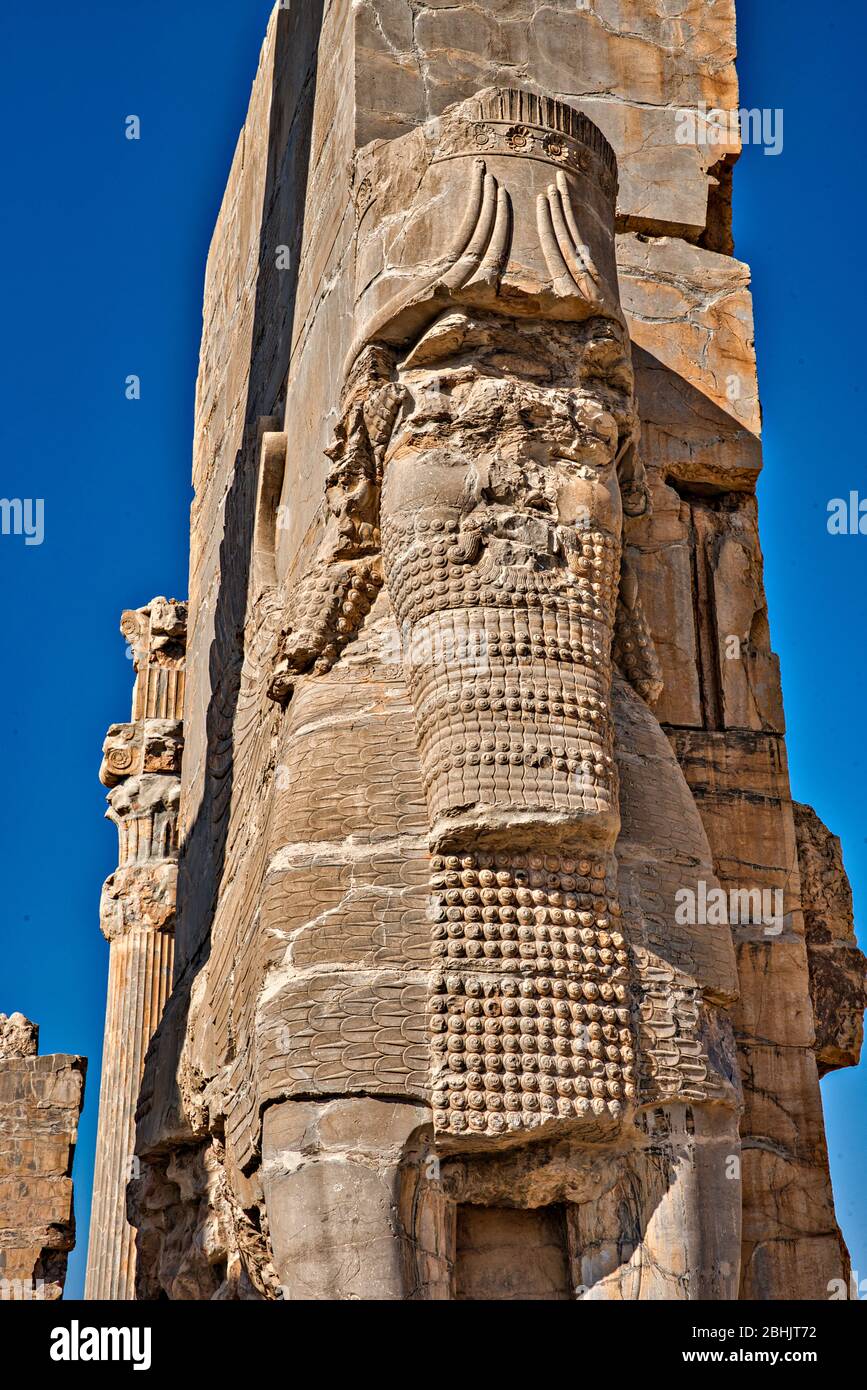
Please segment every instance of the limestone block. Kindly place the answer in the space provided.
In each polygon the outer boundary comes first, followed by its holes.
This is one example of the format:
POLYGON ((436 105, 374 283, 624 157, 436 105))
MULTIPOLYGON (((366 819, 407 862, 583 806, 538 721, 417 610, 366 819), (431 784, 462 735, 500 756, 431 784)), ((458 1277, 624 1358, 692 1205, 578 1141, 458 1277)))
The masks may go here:
POLYGON ((816 1033, 815 1048, 820 1075, 841 1066, 858 1065, 863 1038, 863 1018, 867 995, 867 963, 855 939, 851 890, 843 863, 840 840, 827 829, 809 806, 793 803, 812 1002, 816 1033))
POLYGON ((308 1102, 286 1102, 266 1110, 263 1134, 263 1177, 275 1249, 280 1251, 277 1267, 285 1297, 293 1299, 398 1299, 403 1296, 402 1255, 396 1227, 396 1178, 403 1147, 413 1130, 430 1118, 427 1106, 393 1105, 366 1098, 336 1101, 324 1108, 308 1102))
POLYGON ((755 502, 750 495, 734 493, 714 498, 665 486, 655 468, 651 471, 653 512, 628 524, 629 555, 640 581, 643 601, 662 667, 664 686, 657 712, 667 725, 739 729, 784 733, 784 722, 778 660, 771 648, 755 502))
POLYGON ((806 956, 803 940, 769 938, 765 940, 746 940, 740 943, 737 953, 737 967, 741 993, 737 1019, 738 1037, 742 1044, 754 1045, 772 1043, 809 1048, 813 1043, 813 1014, 804 987, 806 956))
POLYGON ((495 1299, 530 1301, 569 1300, 572 1296, 565 1233, 562 1229, 565 1218, 563 1208, 549 1207, 537 1211, 464 1205, 457 1211, 456 1264, 459 1271, 454 1298, 473 1301, 495 1299))
POLYGON ((14 1058, 35 1055, 38 1050, 38 1026, 28 1020, 20 1013, 16 1012, 9 1016, 0 1013, 0 1059, 14 1058))
POLYGON ((790 1234, 778 1239, 770 1239, 745 1246, 745 1262, 739 1297, 745 1300, 764 1300, 778 1297, 777 1290, 798 1289, 799 1299, 820 1301, 829 1298, 834 1288, 849 1287, 850 1265, 844 1243, 837 1230, 828 1234, 799 1238, 790 1234))
POLYGON ((734 9, 729 0, 717 0, 710 8, 692 0, 673 16, 631 0, 627 4, 596 0, 577 7, 572 0, 512 0, 494 5, 473 0, 457 5, 427 4, 417 14, 408 0, 365 0, 356 7, 356 140, 360 148, 372 140, 394 138, 490 84, 514 85, 555 95, 581 108, 602 130, 616 150, 621 171, 618 214, 638 230, 675 231, 696 238, 707 226, 710 171, 724 156, 737 154, 738 141, 723 145, 680 143, 678 113, 705 103, 731 112, 736 106, 734 9))
MULTIPOLYGON (((634 344, 703 397, 705 413, 713 417, 709 407, 715 407, 737 432, 758 437, 761 426, 756 379, 753 320, 748 267, 734 259, 669 237, 651 238, 626 233, 618 238, 618 261, 622 299, 634 344)), ((738 463, 728 457, 683 458, 677 476, 684 480, 743 487, 754 481, 759 465, 754 449, 751 457, 748 440, 743 440, 743 456, 738 463)))
POLYGON ((71 1169, 84 1093, 85 1059, 60 1055, 36 1056, 37 1027, 19 1014, 0 1015, 0 1300, 55 1300, 62 1296, 68 1252, 74 1247, 75 1231, 71 1169))
MULTIPOLYGON (((780 890, 784 930, 772 939, 777 940, 803 935, 799 885, 791 871, 797 856, 789 790, 785 745, 778 736, 737 731, 727 733, 669 730, 669 735, 694 796, 712 848, 717 875, 725 888, 780 890)), ((769 940, 764 928, 740 924, 732 927, 736 940, 769 940)))

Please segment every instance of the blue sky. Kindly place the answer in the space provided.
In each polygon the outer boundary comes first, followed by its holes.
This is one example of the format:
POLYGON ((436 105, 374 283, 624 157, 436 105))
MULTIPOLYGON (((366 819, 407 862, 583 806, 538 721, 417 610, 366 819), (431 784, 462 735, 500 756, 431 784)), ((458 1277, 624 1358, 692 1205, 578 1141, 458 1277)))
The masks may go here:
MULTIPOLYGON (((0 228, 6 328, 0 343, 2 496, 45 498, 45 541, 31 548, 15 537, 0 538, 0 698, 7 794, 0 803, 0 851, 4 885, 0 1011, 22 1010, 41 1024, 41 1051, 81 1052, 91 1059, 75 1172, 79 1241, 70 1262, 69 1297, 83 1290, 107 962, 97 918, 100 885, 116 864, 116 839, 96 776, 105 729, 128 715, 132 673, 117 626, 121 608, 141 605, 156 594, 185 597, 192 420, 205 256, 270 9, 268 0, 153 0, 146 6, 44 2, 0 11, 0 48, 9 57, 0 94, 5 213, 0 228), (125 118, 141 118, 141 141, 125 140, 125 118), (129 374, 141 377, 141 400, 124 398, 129 374)), ((782 662, 793 789, 841 835, 860 920, 867 922, 867 833, 863 812, 863 576, 867 537, 827 535, 826 503, 855 489, 867 496, 859 413, 865 404, 859 341, 865 184, 851 169, 857 152, 867 13, 850 6, 844 20, 803 0, 740 0, 742 104, 784 109, 784 147, 778 158, 748 148, 735 171, 736 253, 752 265, 766 440, 760 501, 773 641, 782 662)), ((823 1081, 838 1214, 862 1277, 867 1277, 867 1213, 862 1184, 867 1125, 867 1066, 823 1081)))

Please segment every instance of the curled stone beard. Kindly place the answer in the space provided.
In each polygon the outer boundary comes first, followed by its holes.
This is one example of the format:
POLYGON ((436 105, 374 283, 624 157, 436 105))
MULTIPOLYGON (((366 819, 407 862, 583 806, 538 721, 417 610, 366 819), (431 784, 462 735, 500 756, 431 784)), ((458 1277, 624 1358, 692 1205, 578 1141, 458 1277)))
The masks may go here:
MULTIPOLYGON (((611 648, 620 569, 620 539, 599 527, 550 527, 552 543, 540 550, 518 543, 488 534, 480 518, 443 506, 383 515, 382 540, 386 581, 405 644, 405 664, 415 715, 434 854, 431 905, 434 970, 429 1008, 435 1131, 440 1135, 492 1137, 579 1122, 585 1137, 605 1137, 635 1092, 629 951, 622 933, 613 850, 619 826, 611 705, 611 648)), ((527 517, 527 530, 539 532, 537 519, 527 517)))
POLYGON ((600 528, 570 529, 568 551, 556 565, 514 565, 507 546, 483 537, 455 511, 426 511, 383 520, 383 555, 386 577, 405 647, 434 846, 447 848, 470 833, 477 840, 531 842, 543 830, 549 843, 572 838, 576 821, 583 824, 582 838, 612 849, 619 828, 610 703, 612 638, 620 569, 620 541, 600 528))

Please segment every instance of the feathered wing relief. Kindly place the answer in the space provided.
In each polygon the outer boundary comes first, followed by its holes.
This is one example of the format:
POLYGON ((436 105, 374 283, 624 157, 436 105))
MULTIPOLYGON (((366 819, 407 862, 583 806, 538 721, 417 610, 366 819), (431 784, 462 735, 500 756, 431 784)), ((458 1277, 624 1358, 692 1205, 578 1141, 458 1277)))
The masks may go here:
POLYGON ((293 592, 268 693, 281 703, 291 696, 296 676, 303 672, 323 673, 331 668, 343 648, 359 630, 382 585, 379 506, 384 453, 401 400, 401 390, 393 380, 393 354, 374 345, 362 353, 348 382, 344 408, 329 454, 333 465, 326 482, 327 515, 325 534, 313 563, 293 592))
POLYGON ((427 287, 403 289, 415 327, 400 341, 367 341, 351 365, 327 483, 328 520, 316 560, 296 590, 271 691, 285 699, 299 675, 326 673, 361 627, 383 583, 396 619, 415 728, 433 863, 431 893, 432 967, 427 1015, 435 1132, 456 1139, 576 1126, 589 1139, 613 1133, 636 1098, 634 965, 621 919, 615 849, 620 824, 612 709, 613 659, 649 700, 659 691, 659 674, 634 577, 622 558, 622 516, 642 512, 648 501, 637 451, 630 348, 615 293, 579 229, 566 172, 523 157, 534 147, 556 160, 567 144, 534 136, 523 125, 506 131, 503 159, 477 156, 457 165, 460 149, 447 148, 438 177, 454 180, 464 170, 462 218, 439 273, 427 287))
POLYGON ((663 689, 662 670, 642 604, 636 575, 625 555, 621 561, 621 576, 616 614, 612 656, 614 663, 630 684, 649 705, 653 706, 659 698, 663 689))

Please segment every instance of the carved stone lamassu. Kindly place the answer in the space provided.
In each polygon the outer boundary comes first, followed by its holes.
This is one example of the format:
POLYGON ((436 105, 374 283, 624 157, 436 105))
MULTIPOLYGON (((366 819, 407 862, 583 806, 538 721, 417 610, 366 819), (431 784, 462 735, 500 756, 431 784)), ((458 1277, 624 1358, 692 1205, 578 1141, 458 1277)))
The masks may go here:
MULTIPOLYGON (((387 1047, 377 1063, 378 1029, 354 1021, 366 1053, 364 1069, 432 1106, 431 1151, 447 1164, 474 1153, 489 1164, 532 1138, 537 1144, 495 1167, 463 1169, 463 1203, 485 1190, 510 1201, 516 1161, 532 1190, 534 1167, 556 1172, 551 1199, 582 1205, 605 1141, 609 1189, 632 1184, 635 1257, 656 1267, 653 1296, 732 1296, 738 1275, 738 1208, 722 1171, 703 1156, 721 1145, 736 1153, 738 1099, 730 1021, 705 1002, 735 994, 731 937, 689 943, 680 962, 662 961, 648 947, 640 883, 616 858, 621 822, 615 689, 648 739, 661 680, 636 581, 622 554, 623 516, 643 514, 649 502, 639 455, 630 345, 617 297, 614 257, 615 158, 597 129, 566 105, 517 92, 491 89, 403 139, 372 148, 366 173, 372 190, 358 229, 358 332, 328 486, 330 521, 310 571, 299 580, 271 687, 274 698, 304 703, 284 746, 296 806, 317 793, 301 730, 336 706, 342 684, 391 623, 411 714, 430 859, 428 926, 432 941, 423 1020, 415 954, 406 955, 403 991, 374 981, 369 1007, 408 1039, 422 1029, 430 1059, 426 1079, 387 1047), (682 1239, 687 1252, 704 1243, 703 1271, 686 1291, 669 1252, 655 1245, 650 1215, 665 1205, 686 1207, 682 1239), (657 1155, 685 1125, 699 1140, 687 1142, 661 1192, 652 1177, 657 1155), (423 170, 410 206, 394 206, 395 172, 409 161, 423 170), (711 1234, 702 1212, 715 1207, 727 1213, 711 1234)), ((357 1089, 339 995, 322 1011, 317 981, 308 977, 308 1008, 297 980, 282 1019, 289 1070, 308 1094, 316 1090, 314 1057, 332 1057, 323 1097, 357 1089)), ((606 1280, 586 1250, 578 1259, 597 1297, 636 1297, 630 1275, 615 1262, 606 1280)), ((615 1246, 626 1237, 614 1204, 599 1209, 590 1248, 615 1246)), ((658 792, 691 802, 670 750, 666 749, 658 792)), ((710 859, 694 810, 688 825, 696 864, 710 859)), ((300 1279, 297 1256, 276 1248, 291 1290, 300 1279)), ((291 1195, 265 1183, 272 1219, 291 1195)), ((421 1204, 445 1241, 448 1204, 434 1216, 421 1204)), ((438 1276, 415 1272, 431 1297, 438 1276)))
MULTIPOLYGON (((824 1299, 849 1268, 834 1216, 817 1071, 857 1059, 864 974, 837 846, 808 811, 792 813, 777 662, 770 648, 755 494, 761 452, 748 269, 730 255, 730 164, 737 150, 680 143, 678 113, 700 100, 728 110, 735 98, 733 6, 639 4, 626 26, 561 0, 518 22, 506 5, 450 6, 363 0, 275 8, 208 264, 195 439, 190 581, 190 695, 185 734, 176 981, 144 1065, 128 1211, 138 1230, 137 1297, 226 1299, 824 1299), (704 910, 732 896, 774 902, 773 921, 704 910), (506 70, 530 91, 499 87, 506 70)), ((169 827, 174 732, 155 675, 151 701, 111 734, 105 757, 128 858, 105 916, 123 942, 130 898, 121 877, 151 874, 146 852, 169 827)), ((150 876, 146 917, 158 924, 166 902, 150 876)))

